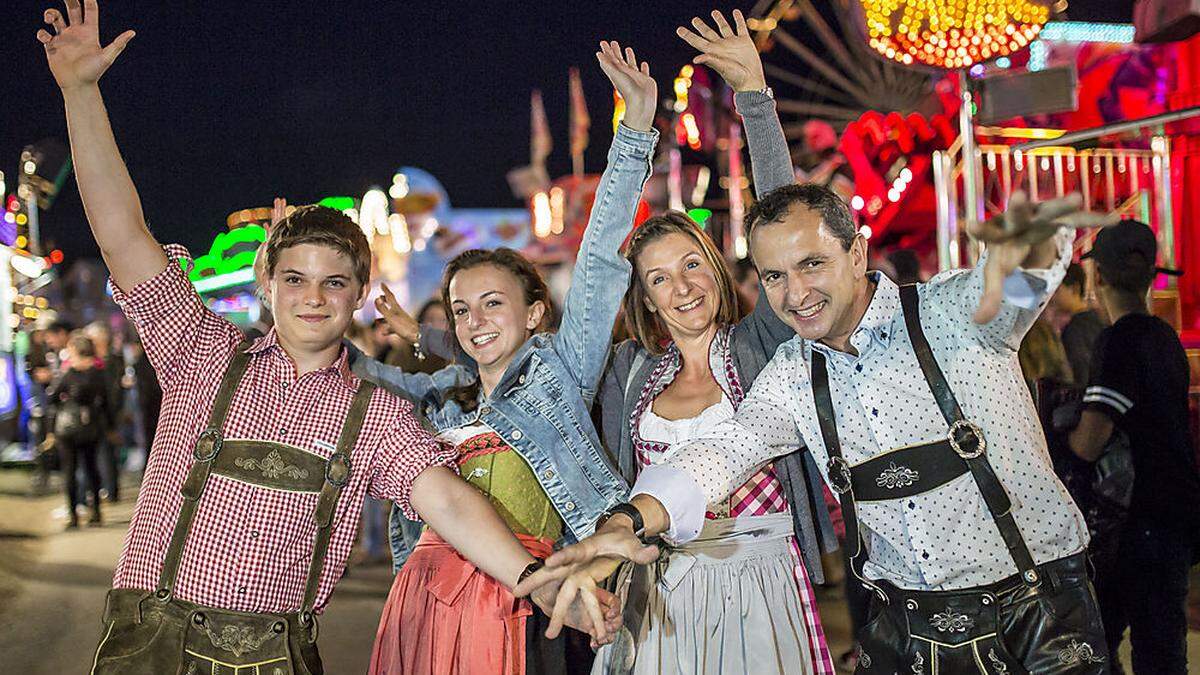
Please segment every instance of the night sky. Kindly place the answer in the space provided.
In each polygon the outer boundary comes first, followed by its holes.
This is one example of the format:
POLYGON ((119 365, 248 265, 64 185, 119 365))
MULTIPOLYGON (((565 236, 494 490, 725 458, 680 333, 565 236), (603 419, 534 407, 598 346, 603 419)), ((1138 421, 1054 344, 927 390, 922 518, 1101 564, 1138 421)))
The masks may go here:
MULTIPOLYGON (((586 164, 589 171, 600 171, 610 139, 610 90, 593 57, 599 39, 618 39, 649 59, 663 94, 670 94, 670 78, 693 54, 674 34, 674 27, 712 9, 749 8, 754 3, 647 0, 620 2, 489 2, 328 0, 320 2, 101 0, 101 40, 105 44, 127 27, 139 33, 101 83, 120 146, 139 190, 152 230, 160 240, 182 242, 198 255, 236 209, 268 205, 275 194, 300 204, 333 194, 360 196, 370 185, 387 184, 394 169, 408 164, 429 170, 443 182, 454 206, 517 207, 504 178, 508 169, 528 163, 529 91, 542 88, 555 144, 549 163, 551 176, 569 171, 567 68, 579 65, 593 121, 586 164)), ((61 99, 34 36, 45 8, 59 5, 31 0, 5 0, 0 32, 0 167, 13 190, 21 147, 44 137, 66 138, 61 99)), ((74 180, 69 179, 52 210, 42 215, 43 236, 57 241, 70 259, 98 254, 86 226, 74 180)), ((1072 19, 1129 22, 1131 0, 1074 0, 1072 19)))

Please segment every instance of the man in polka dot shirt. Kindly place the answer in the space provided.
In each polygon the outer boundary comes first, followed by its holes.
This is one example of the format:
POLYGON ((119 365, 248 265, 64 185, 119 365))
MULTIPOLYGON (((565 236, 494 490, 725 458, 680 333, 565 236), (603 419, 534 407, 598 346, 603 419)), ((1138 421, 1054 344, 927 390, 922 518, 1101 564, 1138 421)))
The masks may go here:
POLYGON ((636 538, 659 534, 671 542, 689 541, 699 534, 705 503, 722 499, 767 460, 792 452, 812 452, 845 511, 855 571, 875 595, 875 617, 860 637, 859 672, 1107 672, 1107 657, 1096 605, 1083 560, 1088 534, 1082 516, 1053 472, 1043 434, 1016 359, 1020 341, 1062 279, 1070 261, 1075 227, 1110 224, 1111 218, 1083 212, 1077 195, 1035 205, 1018 192, 1005 212, 970 232, 989 249, 975 269, 948 271, 923 284, 901 289, 885 276, 867 270, 867 244, 842 201, 823 187, 788 186, 764 197, 748 215, 751 250, 773 310, 797 332, 760 375, 735 418, 679 450, 671 461, 643 471, 625 508, 618 507, 593 537, 557 554, 530 587, 545 578, 572 575, 565 592, 605 575, 618 557, 644 561, 654 553, 636 538))

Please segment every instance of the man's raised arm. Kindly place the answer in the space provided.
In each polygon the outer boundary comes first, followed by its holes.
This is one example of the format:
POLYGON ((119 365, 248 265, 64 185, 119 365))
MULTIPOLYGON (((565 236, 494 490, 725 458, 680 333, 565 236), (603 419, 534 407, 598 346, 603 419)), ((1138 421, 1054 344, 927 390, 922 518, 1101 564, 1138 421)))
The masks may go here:
POLYGON ((51 71, 63 94, 73 161, 80 193, 89 223, 113 279, 122 289, 130 289, 162 271, 167 263, 166 255, 147 229, 136 189, 119 152, 98 85, 99 80, 134 36, 134 31, 125 31, 106 47, 100 47, 98 4, 96 0, 66 0, 67 19, 56 9, 48 9, 43 16, 51 30, 38 30, 37 38, 43 44, 51 71))

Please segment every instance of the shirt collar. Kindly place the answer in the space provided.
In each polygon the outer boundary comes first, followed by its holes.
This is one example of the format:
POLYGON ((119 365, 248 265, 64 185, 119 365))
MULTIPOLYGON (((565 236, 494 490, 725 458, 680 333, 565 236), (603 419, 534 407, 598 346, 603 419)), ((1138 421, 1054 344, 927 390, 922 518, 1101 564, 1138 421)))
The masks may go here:
MULTIPOLYGON (((252 355, 270 355, 283 361, 287 367, 294 373, 295 368, 294 364, 279 342, 276 328, 273 327, 267 334, 255 339, 246 351, 252 355)), ((349 363, 348 350, 342 345, 336 358, 330 365, 312 372, 325 376, 334 376, 343 386, 352 391, 356 391, 358 386, 358 378, 352 373, 349 363)))
MULTIPOLYGON (((878 271, 869 271, 867 276, 876 286, 873 296, 860 322, 851 335, 850 342, 860 356, 866 355, 875 344, 886 349, 893 335, 893 321, 900 308, 899 288, 890 278, 878 271)), ((812 346, 830 355, 841 353, 815 341, 812 346)))

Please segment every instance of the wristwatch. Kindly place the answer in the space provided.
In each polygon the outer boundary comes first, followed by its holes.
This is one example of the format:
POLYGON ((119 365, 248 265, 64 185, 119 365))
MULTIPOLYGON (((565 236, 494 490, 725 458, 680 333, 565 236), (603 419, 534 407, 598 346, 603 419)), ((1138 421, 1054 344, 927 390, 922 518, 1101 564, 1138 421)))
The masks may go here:
POLYGON ((630 503, 618 503, 603 513, 597 522, 596 529, 599 529, 612 516, 619 513, 625 515, 631 519, 633 526, 633 534, 639 539, 644 541, 644 520, 638 508, 630 503))

